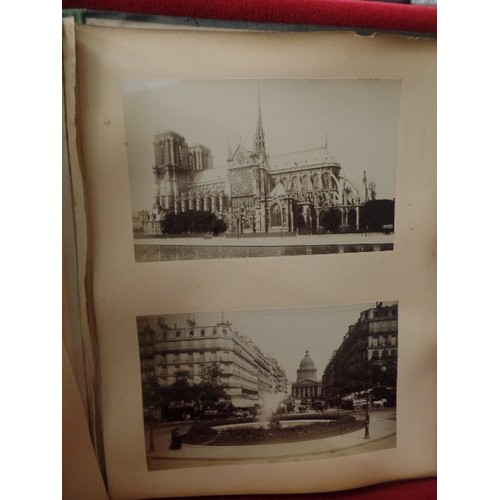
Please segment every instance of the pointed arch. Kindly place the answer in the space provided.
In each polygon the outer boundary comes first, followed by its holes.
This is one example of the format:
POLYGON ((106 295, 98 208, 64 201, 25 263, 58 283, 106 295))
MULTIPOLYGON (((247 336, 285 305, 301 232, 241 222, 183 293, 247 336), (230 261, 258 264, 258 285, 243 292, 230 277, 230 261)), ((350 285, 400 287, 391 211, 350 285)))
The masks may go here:
POLYGON ((326 172, 322 174, 322 178, 323 186, 324 188, 329 189, 331 188, 331 178, 329 174, 329 172, 326 172))
POLYGON ((357 213, 356 209, 352 208, 354 209, 350 209, 348 213, 348 225, 352 227, 356 227, 358 224, 357 213))
POLYGON ((310 190, 309 183, 309 176, 306 174, 305 173, 302 177, 301 181, 302 183, 302 191, 305 192, 309 191, 310 190))
POLYGON ((281 227, 282 225, 282 211, 281 207, 279 203, 274 203, 271 207, 270 211, 271 225, 273 227, 281 227))
POLYGON ((316 173, 312 175, 311 180, 312 185, 313 189, 318 189, 319 187, 319 177, 318 173, 316 173))

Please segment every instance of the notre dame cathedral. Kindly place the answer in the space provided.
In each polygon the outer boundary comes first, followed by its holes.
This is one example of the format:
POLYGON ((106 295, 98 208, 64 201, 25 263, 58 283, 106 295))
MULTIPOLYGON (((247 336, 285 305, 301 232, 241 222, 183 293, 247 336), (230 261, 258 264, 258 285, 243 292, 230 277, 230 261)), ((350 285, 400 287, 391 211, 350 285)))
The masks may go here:
MULTIPOLYGON (((161 222, 170 211, 176 213, 190 210, 209 211, 225 221, 229 233, 293 233, 299 231, 312 233, 321 232, 323 215, 331 209, 337 212, 341 227, 355 229, 359 227, 360 207, 367 201, 376 198, 375 183, 366 179, 366 172, 362 180, 363 188, 362 193, 345 177, 339 164, 329 151, 326 142, 324 147, 275 156, 267 155, 259 94, 257 110, 257 124, 252 147, 247 148, 239 144, 233 153, 228 147, 227 168, 214 168, 211 150, 202 144, 189 145, 183 136, 172 130, 159 131, 154 138, 154 191, 152 211, 147 217, 147 223, 142 225, 141 233, 153 235, 161 234, 161 222)), ((139 229, 135 219, 134 230, 139 229)))

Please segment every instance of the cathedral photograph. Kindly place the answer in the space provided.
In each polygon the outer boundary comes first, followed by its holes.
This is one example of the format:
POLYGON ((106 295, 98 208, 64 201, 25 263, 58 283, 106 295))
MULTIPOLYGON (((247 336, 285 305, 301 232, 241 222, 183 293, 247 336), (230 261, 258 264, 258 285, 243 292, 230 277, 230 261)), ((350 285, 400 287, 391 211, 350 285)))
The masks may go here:
POLYGON ((394 241, 395 195, 400 84, 396 81, 332 80, 226 80, 146 81, 123 81, 123 95, 132 207, 131 222, 136 262, 318 254, 393 250, 394 241))
POLYGON ((396 444, 398 345, 398 301, 376 302, 302 308, 187 313, 141 316, 136 318, 140 368, 135 375, 141 386, 145 451, 150 470, 195 466, 321 459, 393 448, 396 444))

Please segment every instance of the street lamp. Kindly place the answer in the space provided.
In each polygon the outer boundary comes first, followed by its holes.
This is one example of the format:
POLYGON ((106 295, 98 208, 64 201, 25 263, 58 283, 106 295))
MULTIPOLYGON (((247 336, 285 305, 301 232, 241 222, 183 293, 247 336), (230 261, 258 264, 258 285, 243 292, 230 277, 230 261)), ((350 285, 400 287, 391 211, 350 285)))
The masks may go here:
POLYGON ((150 407, 148 408, 149 420, 150 425, 149 428, 150 432, 149 433, 149 445, 148 452, 150 453, 155 452, 154 439, 153 429, 154 423, 154 407, 150 407))
MULTIPOLYGON (((369 429, 370 423, 369 405, 370 403, 370 392, 368 389, 366 393, 365 424, 365 434, 364 439, 370 439, 369 429)), ((386 372, 387 368, 385 365, 377 366, 378 373, 377 371, 377 382, 376 386, 380 386, 380 374, 386 372)))
POLYGON ((370 398, 370 394, 367 390, 366 398, 365 409, 365 432, 364 439, 370 439, 369 429, 370 423, 369 404, 370 398))

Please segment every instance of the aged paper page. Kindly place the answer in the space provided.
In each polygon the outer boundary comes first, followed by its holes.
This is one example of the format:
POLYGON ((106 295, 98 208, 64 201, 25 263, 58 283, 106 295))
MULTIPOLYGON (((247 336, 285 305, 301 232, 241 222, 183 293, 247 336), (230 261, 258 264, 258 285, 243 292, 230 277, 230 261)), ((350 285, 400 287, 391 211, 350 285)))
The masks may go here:
POLYGON ((133 498, 221 494, 317 492, 350 488, 377 482, 435 474, 436 367, 435 224, 436 198, 435 41, 380 35, 366 39, 350 33, 227 33, 131 30, 90 26, 77 26, 77 50, 83 161, 86 172, 94 280, 94 291, 102 383, 102 404, 107 473, 111 498, 133 498), (132 200, 129 174, 122 85, 124 79, 169 80, 383 80, 400 82, 396 176, 396 227, 393 250, 337 254, 136 263, 132 235, 132 200), (397 444, 395 448, 327 459, 259 464, 229 465, 155 471, 147 470, 136 317, 200 312, 243 311, 369 303, 378 301, 399 301, 397 444))

